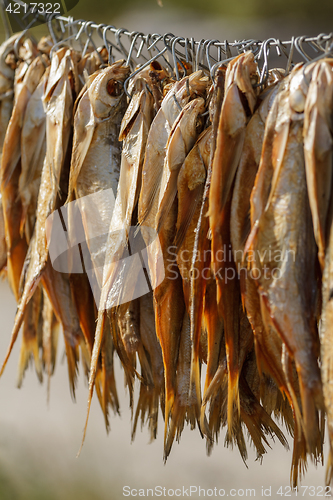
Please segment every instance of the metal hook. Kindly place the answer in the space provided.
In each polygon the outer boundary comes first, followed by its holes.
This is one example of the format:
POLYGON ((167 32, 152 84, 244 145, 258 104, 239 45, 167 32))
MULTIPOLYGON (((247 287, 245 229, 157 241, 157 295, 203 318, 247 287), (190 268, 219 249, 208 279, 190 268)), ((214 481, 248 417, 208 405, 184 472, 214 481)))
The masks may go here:
MULTIPOLYGON (((137 40, 139 36, 144 36, 144 34, 140 32, 133 32, 132 35, 134 35, 133 38, 128 54, 126 62, 126 66, 130 66, 132 57, 132 54, 137 40)), ((135 67, 134 62, 132 62, 133 67, 135 67)))
POLYGON ((231 50, 230 47, 228 40, 225 40, 225 52, 226 58, 231 58, 232 56, 231 50))
MULTIPOLYGON (((156 40, 148 47, 147 46, 148 53, 149 53, 151 57, 149 60, 150 62, 152 59, 152 52, 151 54, 152 49, 159 50, 156 48, 156 44, 160 41, 165 39, 164 38, 165 35, 154 34, 149 38, 155 38, 156 36, 156 40)), ((164 49, 163 51, 159 51, 159 52, 165 63, 170 69, 172 71, 173 71, 173 67, 172 66, 168 60, 164 55, 164 51, 165 53, 164 49)), ((168 51, 168 47, 164 47, 167 49, 168 51)))
MULTIPOLYGON (((103 27, 103 32, 102 36, 104 45, 108 52, 108 61, 109 65, 113 63, 112 49, 114 49, 121 53, 119 47, 108 40, 106 36, 106 32, 109 30, 111 31, 114 27, 110 25, 103 27)), ((97 32, 100 34, 101 37, 100 31, 97 32)))
POLYGON ((286 70, 286 74, 289 74, 291 68, 293 64, 293 57, 295 46, 295 37, 292 37, 291 40, 291 45, 287 62, 286 70))
POLYGON ((57 14, 56 13, 52 13, 48 15, 47 20, 47 24, 50 35, 52 40, 54 44, 58 42, 59 41, 56 36, 55 32, 53 28, 52 21, 57 19, 56 18, 57 14))
POLYGON ((129 83, 129 80, 132 78, 142 70, 149 65, 159 57, 162 56, 167 49, 167 47, 164 47, 161 51, 145 63, 139 68, 135 71, 125 80, 124 85, 124 90, 126 94, 130 99, 131 97, 131 96, 128 92, 127 88, 129 83))
POLYGON ((195 64, 195 71, 198 71, 199 67, 199 63, 201 54, 201 48, 204 43, 205 43, 205 39, 201 39, 198 44, 198 47, 196 51, 195 64))
MULTIPOLYGON (((18 47, 23 37, 25 37, 29 30, 37 20, 39 16, 38 10, 36 14, 35 12, 35 16, 25 29, 23 30, 21 34, 16 40, 14 44, 14 52, 17 58, 18 57, 19 57, 18 47)), ((30 34, 29 35, 30 38, 36 45, 37 43, 34 37, 30 34)))
POLYGON ((259 83, 255 84, 254 87, 258 87, 263 86, 266 82, 268 78, 269 74, 269 70, 268 59, 270 47, 271 42, 276 43, 276 39, 274 38, 269 38, 262 43, 258 56, 256 56, 257 60, 258 61, 261 57, 263 55, 264 62, 262 68, 260 76, 260 80, 259 83))
POLYGON ((176 43, 180 41, 181 40, 185 41, 183 37, 175 37, 172 42, 172 54, 175 72, 177 81, 180 79, 178 67, 178 63, 182 66, 184 73, 184 77, 186 74, 186 69, 184 65, 181 60, 177 58, 176 53, 175 47, 176 43))
POLYGON ((84 48, 82 52, 82 58, 85 56, 90 42, 99 59, 102 65, 103 63, 104 65, 104 61, 95 44, 92 37, 92 33, 91 29, 89 32, 89 28, 91 28, 94 23, 92 22, 86 22, 84 26, 84 30, 87 36, 87 40, 84 48))
POLYGON ((212 58, 216 63, 218 61, 211 56, 209 51, 211 46, 212 45, 220 41, 216 40, 210 40, 207 45, 206 48, 206 59, 208 64, 209 70, 210 71, 212 66, 211 61, 212 58))
POLYGON ((61 40, 55 44, 54 45, 51 50, 50 53, 50 59, 52 58, 53 54, 59 46, 60 46, 70 40, 74 39, 78 40, 84 28, 84 25, 85 21, 81 20, 79 20, 75 22, 79 25, 81 21, 82 23, 82 24, 77 34, 73 34, 62 40, 61 40))
POLYGON ((120 51, 124 57, 125 61, 127 59, 128 55, 124 46, 121 42, 120 37, 121 33, 127 32, 125 28, 121 28, 116 31, 115 36, 117 44, 120 47, 120 51))
POLYGON ((228 64, 228 63, 236 58, 237 56, 233 56, 231 57, 226 59, 218 62, 214 64, 210 70, 210 73, 213 84, 215 85, 215 73, 217 69, 221 66, 229 65, 228 64))
POLYGON ((295 46, 300 55, 304 58, 306 62, 307 62, 311 61, 311 57, 308 56, 305 52, 302 44, 303 44, 306 38, 306 36, 300 36, 295 39, 295 46))

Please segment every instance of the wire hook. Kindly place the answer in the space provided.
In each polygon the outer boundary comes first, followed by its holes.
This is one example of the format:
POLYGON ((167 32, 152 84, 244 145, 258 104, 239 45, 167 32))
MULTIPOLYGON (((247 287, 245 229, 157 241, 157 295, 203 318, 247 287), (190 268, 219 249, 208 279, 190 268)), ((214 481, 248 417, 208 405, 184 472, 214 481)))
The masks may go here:
POLYGON ((145 63, 139 68, 135 71, 125 80, 124 85, 124 90, 128 98, 131 98, 131 96, 128 91, 127 89, 129 82, 130 79, 132 78, 142 70, 149 65, 159 57, 162 56, 167 49, 167 47, 164 47, 161 51, 145 63))

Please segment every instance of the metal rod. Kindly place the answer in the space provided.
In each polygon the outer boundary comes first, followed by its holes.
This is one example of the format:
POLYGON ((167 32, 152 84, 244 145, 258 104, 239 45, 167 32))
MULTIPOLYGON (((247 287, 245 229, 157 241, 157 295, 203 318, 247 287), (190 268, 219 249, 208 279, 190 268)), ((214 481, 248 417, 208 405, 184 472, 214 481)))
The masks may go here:
MULTIPOLYGON (((228 44, 228 48, 232 59, 232 49, 236 50, 235 56, 246 50, 251 50, 255 53, 261 52, 267 41, 268 40, 245 40, 230 42, 224 41, 222 42, 217 40, 212 42, 210 46, 212 45, 218 48, 220 52, 226 47, 226 43, 228 44)), ((298 41, 301 38, 301 44, 307 43, 312 44, 320 43, 321 44, 333 40, 333 33, 328 34, 321 34, 315 37, 296 37, 298 41)), ((269 42, 270 47, 277 47, 278 50, 282 46, 289 46, 293 49, 296 39, 292 38, 291 40, 282 41, 278 40, 273 40, 269 42)), ((130 40, 131 44, 133 37, 133 33, 125 29, 120 30, 111 25, 106 27, 106 29, 114 33, 119 39, 119 34, 127 36, 130 40)), ((73 18, 51 14, 52 19, 57 19, 66 23, 69 23, 80 26, 88 22, 83 20, 75 20, 73 23, 73 18)), ((198 41, 191 39, 192 46, 197 48, 196 53, 200 52, 202 47, 205 48, 211 41, 202 39, 198 41)), ((179 39, 178 45, 183 46, 185 54, 182 56, 178 50, 174 52, 186 59, 188 47, 187 47, 185 39, 179 39)), ((99 30, 101 29, 101 25, 93 22, 89 23, 89 28, 99 30)), ((42 18, 46 23, 51 16, 42 13, 38 13, 38 17, 42 18)), ((162 35, 154 34, 154 37, 158 37, 158 40, 165 39, 166 35, 162 35)), ((27 4, 21 0, 16 0, 16 2, 22 6, 26 6, 27 4)), ((149 40, 152 35, 147 35, 142 38, 149 40)), ((3 9, 3 0, 0 0, 1 9, 3 9)), ((164 51, 159 54, 164 54, 164 51)), ((141 46, 140 51, 143 50, 141 46)), ((121 48, 124 49, 123 45, 121 48)))

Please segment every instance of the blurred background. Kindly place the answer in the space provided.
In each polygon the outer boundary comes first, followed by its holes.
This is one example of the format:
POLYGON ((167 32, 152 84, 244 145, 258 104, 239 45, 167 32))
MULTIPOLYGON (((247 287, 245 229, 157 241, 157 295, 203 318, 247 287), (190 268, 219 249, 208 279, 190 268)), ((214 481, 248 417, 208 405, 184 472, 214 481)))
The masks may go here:
MULTIPOLYGON (((276 492, 281 485, 287 493, 292 451, 286 452, 279 442, 270 441, 271 448, 261 464, 255 460, 255 453, 250 449, 246 468, 237 450, 225 449, 223 435, 210 457, 206 457, 205 444, 197 431, 184 430, 180 444, 175 443, 167 464, 163 465, 163 421, 160 415, 160 426, 157 440, 150 444, 147 430, 138 431, 135 441, 131 443, 131 429, 128 399, 123 390, 123 376, 117 364, 117 383, 121 399, 121 417, 111 417, 111 433, 106 435, 102 413, 95 397, 93 401, 86 441, 80 457, 75 458, 81 441, 86 409, 87 388, 81 373, 76 404, 71 399, 68 386, 66 362, 61 362, 63 356, 63 343, 59 348, 56 372, 51 382, 51 398, 47 405, 46 383, 40 385, 32 369, 28 370, 21 391, 15 388, 20 339, 18 339, 6 370, 0 382, 0 499, 55 500, 121 499, 124 486, 138 489, 159 486, 170 488, 195 486, 205 488, 256 488, 256 497, 262 497, 261 488, 272 488, 272 497, 278 498, 276 492)), ((113 2, 102 0, 81 0, 69 14, 77 18, 88 19, 146 33, 172 33, 183 36, 224 40, 251 38, 260 39, 275 37, 285 40, 297 35, 313 35, 332 32, 333 1, 328 0, 163 0, 162 8, 155 0, 124 0, 113 2)), ((0 361, 4 356, 8 345, 16 307, 15 301, 5 281, 0 286, 0 316, 1 320, 0 361)), ((309 486, 324 486, 325 467, 310 465, 302 484, 309 486)), ((309 491, 302 498, 314 498, 309 491)), ((4 32, 1 24, 0 37, 4 39, 4 32)))

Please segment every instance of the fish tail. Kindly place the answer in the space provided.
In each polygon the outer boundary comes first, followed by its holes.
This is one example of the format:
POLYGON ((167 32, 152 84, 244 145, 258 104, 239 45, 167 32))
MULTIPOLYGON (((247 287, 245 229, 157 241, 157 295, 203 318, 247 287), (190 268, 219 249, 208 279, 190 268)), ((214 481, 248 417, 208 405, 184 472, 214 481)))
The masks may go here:
POLYGON ((68 341, 66 337, 66 332, 64 332, 65 342, 65 346, 67 361, 70 390, 72 398, 75 402, 75 391, 77 380, 78 373, 79 351, 79 346, 73 346, 68 341))
POLYGON ((43 378, 42 369, 42 365, 41 360, 39 354, 39 348, 38 341, 37 337, 31 338, 27 338, 23 337, 20 352, 18 368, 18 375, 17 386, 19 389, 22 385, 24 374, 28 366, 30 359, 33 358, 38 379, 42 384, 43 378))
POLYGON ((258 457, 260 457, 267 452, 266 451, 264 444, 270 447, 266 437, 267 434, 271 436, 275 435, 281 443, 286 449, 289 449, 288 443, 282 431, 272 419, 255 397, 251 402, 250 411, 245 411, 242 407, 241 415, 242 419, 247 427, 257 452, 258 457))
POLYGON ((102 369, 98 368, 96 374, 96 378, 95 382, 96 392, 98 398, 103 412, 105 423, 106 430, 108 434, 110 429, 109 418, 109 406, 111 407, 115 414, 119 414, 119 401, 117 391, 115 378, 113 369, 111 370, 106 368, 104 357, 102 354, 102 369))
POLYGON ((146 352, 141 342, 140 341, 137 351, 141 367, 141 372, 146 384, 149 385, 153 385, 153 377, 151 367, 147 358, 146 352))
POLYGON ((295 435, 293 443, 293 449, 292 462, 290 476, 290 481, 293 488, 296 488, 298 484, 298 480, 302 478, 307 469, 306 448, 306 441, 302 429, 297 421, 295 421, 295 435))
POLYGON ((101 309, 98 315, 98 319, 95 336, 95 340, 92 353, 89 380, 88 400, 87 405, 87 413, 86 418, 81 445, 78 452, 77 456, 79 456, 81 452, 84 442, 86 434, 90 411, 97 370, 98 360, 100 352, 103 335, 104 326, 105 318, 105 310, 101 309))
POLYGON ((6 355, 1 367, 0 372, 0 377, 2 376, 15 343, 21 326, 24 318, 24 310, 23 310, 19 308, 15 318, 14 325, 11 336, 9 347, 8 347, 6 355))
POLYGON ((111 318, 110 324, 113 331, 114 338, 115 342, 115 347, 121 363, 124 370, 126 384, 129 392, 130 404, 131 412, 133 412, 134 392, 134 384, 135 376, 137 372, 135 368, 135 356, 131 356, 129 357, 126 351, 121 338, 116 338, 115 335, 117 335, 117 327, 114 320, 111 318))
POLYGON ((190 376, 190 397, 193 398, 194 405, 197 409, 197 418, 199 418, 200 413, 201 401, 201 397, 200 362, 198 352, 194 352, 194 348, 192 351, 191 365, 190 376))
POLYGON ((221 364, 215 374, 209 386, 206 390, 204 394, 202 405, 204 405, 205 406, 208 402, 210 399, 211 401, 215 398, 218 391, 222 386, 223 385, 226 374, 226 367, 222 364, 221 364))
POLYGON ((321 387, 318 385, 311 388, 305 379, 299 373, 299 382, 302 404, 304 428, 304 432, 309 452, 314 454, 316 457, 318 452, 321 453, 321 433, 319 428, 319 424, 318 403, 321 398, 321 387))
POLYGON ((132 441, 134 441, 138 422, 141 415, 141 427, 143 427, 147 413, 148 419, 148 426, 150 433, 150 442, 156 439, 157 435, 158 414, 159 404, 159 389, 153 386, 147 385, 141 382, 139 398, 133 422, 131 437, 132 441))
POLYGON ((182 431, 184 427, 186 412, 186 406, 181 404, 178 397, 177 397, 173 406, 171 420, 168 434, 164 446, 164 460, 165 462, 170 453, 172 446, 174 440, 177 433, 177 440, 179 440, 182 431))
POLYGON ((104 417, 105 421, 105 425, 107 433, 109 432, 109 424, 107 416, 105 416, 104 407, 103 395, 102 386, 103 381, 102 374, 100 370, 98 370, 96 375, 95 384, 96 394, 102 410, 104 417))
POLYGON ((239 372, 232 373, 229 369, 228 371, 228 387, 227 402, 228 408, 227 413, 227 417, 229 432, 231 432, 233 425, 234 411, 234 407, 240 415, 240 409, 239 386, 239 372))
POLYGON ((206 407, 206 405, 202 404, 200 411, 200 427, 201 431, 206 438, 208 442, 213 442, 213 436, 210 428, 208 422, 205 411, 206 407))
POLYGON ((163 458, 165 463, 169 454, 166 454, 166 449, 168 437, 169 421, 174 403, 175 398, 173 386, 172 388, 168 388, 166 382, 165 391, 165 416, 164 437, 164 454, 163 458))

